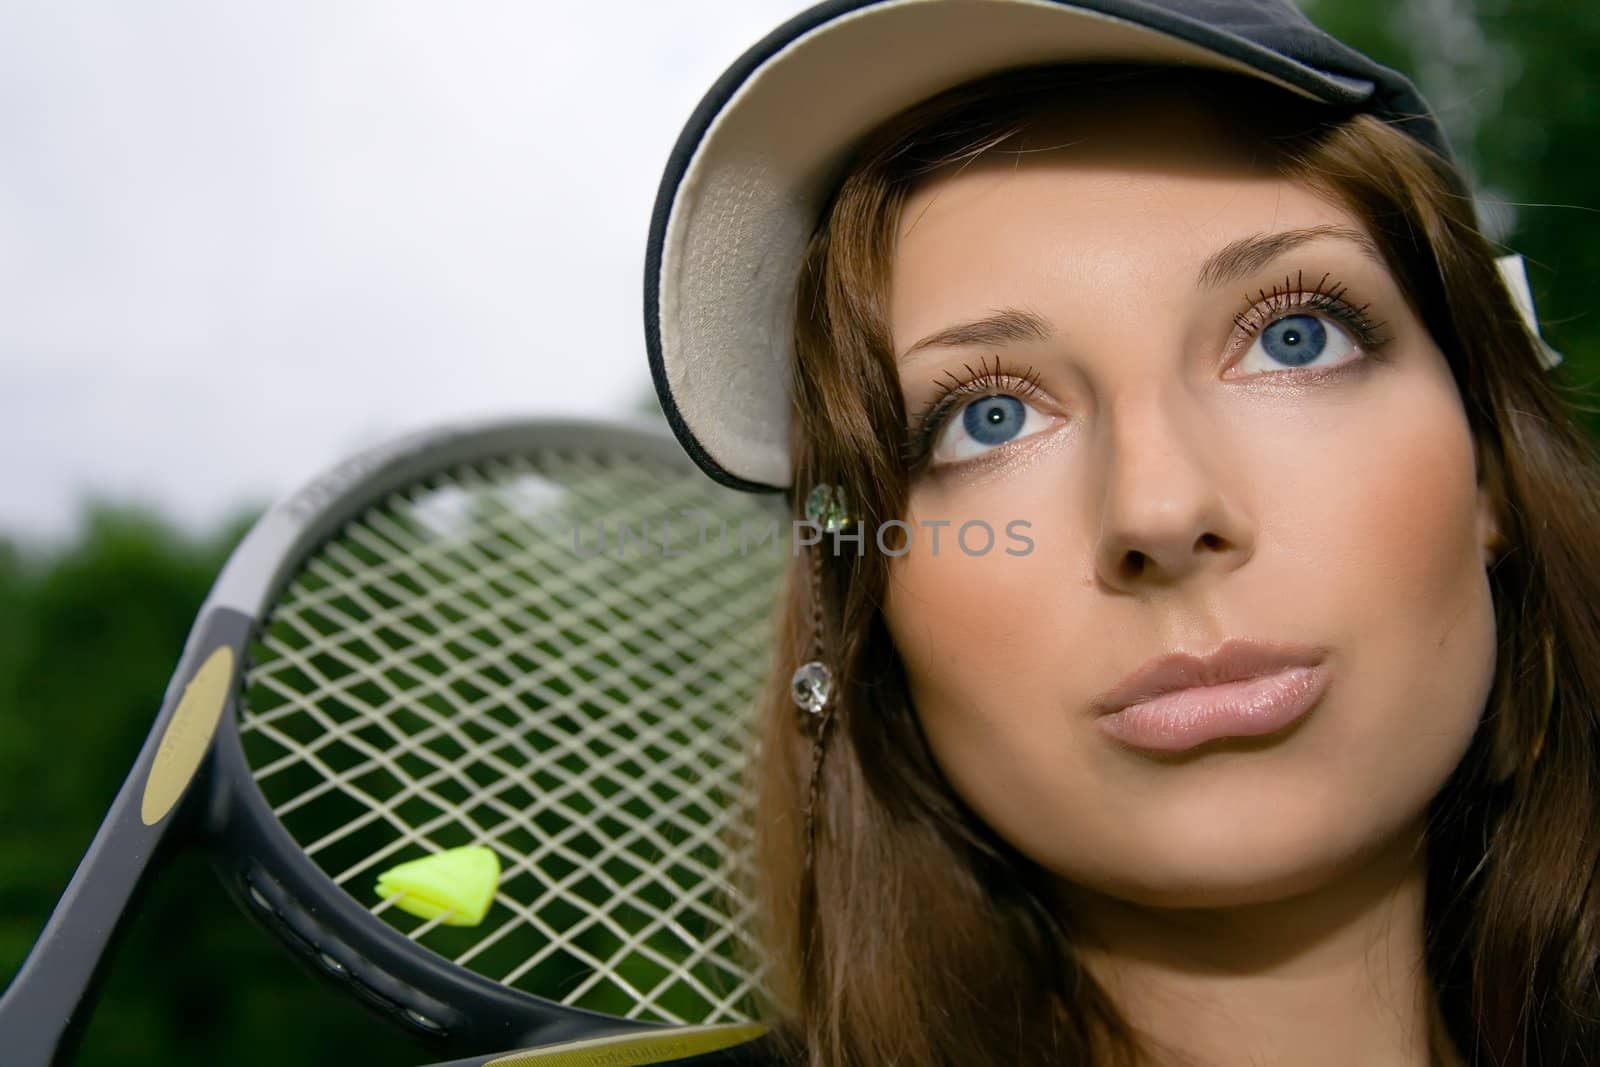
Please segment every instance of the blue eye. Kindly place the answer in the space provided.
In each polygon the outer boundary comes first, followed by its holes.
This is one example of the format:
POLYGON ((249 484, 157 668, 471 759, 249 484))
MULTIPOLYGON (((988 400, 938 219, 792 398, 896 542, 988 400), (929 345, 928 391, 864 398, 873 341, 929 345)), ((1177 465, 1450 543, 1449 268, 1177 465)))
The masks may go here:
POLYGON ((1276 321, 1263 331, 1262 340, 1264 349, 1275 358, 1288 365, 1299 366, 1309 362, 1321 353, 1327 338, 1326 330, 1320 321, 1310 315, 1290 315, 1276 321))
POLYGON ((992 394, 973 399, 962 406, 957 417, 950 419, 939 434, 930 457, 935 464, 961 460, 984 453, 1045 428, 1050 421, 1047 417, 1017 397, 1004 394, 992 394))
POLYGON ((1346 331, 1333 322, 1308 314, 1290 314, 1276 320, 1260 331, 1245 356, 1246 360, 1258 350, 1267 357, 1264 365, 1268 368, 1294 368, 1304 366, 1331 352, 1337 355, 1347 355, 1356 348, 1356 343, 1346 331))
POLYGON ((988 445, 996 445, 1004 443, 1019 434, 1026 419, 1026 408, 1017 398, 1009 396, 989 396, 973 401, 965 407, 962 420, 965 430, 977 442, 988 445))

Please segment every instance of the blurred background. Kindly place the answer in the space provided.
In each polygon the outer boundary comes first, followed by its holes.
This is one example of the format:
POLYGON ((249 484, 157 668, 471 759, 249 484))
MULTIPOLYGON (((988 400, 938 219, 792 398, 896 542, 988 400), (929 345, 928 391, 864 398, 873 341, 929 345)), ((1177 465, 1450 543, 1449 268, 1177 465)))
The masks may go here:
MULTIPOLYGON (((264 504, 350 451, 434 420, 522 413, 632 415, 655 412, 643 352, 640 285, 645 235, 661 166, 693 105, 732 59, 805 3, 747 0, 608 4, 279 0, 271 4, 8 0, 0 10, 0 232, 0 457, 7 492, 0 494, 0 983, 20 965, 143 741, 194 614, 227 552, 264 504)), ((1561 0, 1307 0, 1307 13, 1338 36, 1413 75, 1445 122, 1489 206, 1490 235, 1525 256, 1544 336, 1559 351, 1590 431, 1600 430, 1593 389, 1600 366, 1600 73, 1600 7, 1561 0)), ((317 982, 223 899, 206 864, 191 858, 158 877, 117 959, 78 1062, 97 1065, 425 1063, 429 1056, 317 982)))

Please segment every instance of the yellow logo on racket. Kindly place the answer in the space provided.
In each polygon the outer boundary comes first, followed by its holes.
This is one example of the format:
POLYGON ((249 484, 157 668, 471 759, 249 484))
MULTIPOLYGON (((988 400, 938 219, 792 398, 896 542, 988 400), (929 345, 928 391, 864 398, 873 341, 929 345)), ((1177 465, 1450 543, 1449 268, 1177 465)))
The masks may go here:
POLYGON ((141 819, 145 826, 153 826, 167 816, 188 786, 208 750, 228 697, 233 673, 234 656, 231 648, 222 645, 211 653, 187 684, 163 735, 146 783, 141 803, 141 819))

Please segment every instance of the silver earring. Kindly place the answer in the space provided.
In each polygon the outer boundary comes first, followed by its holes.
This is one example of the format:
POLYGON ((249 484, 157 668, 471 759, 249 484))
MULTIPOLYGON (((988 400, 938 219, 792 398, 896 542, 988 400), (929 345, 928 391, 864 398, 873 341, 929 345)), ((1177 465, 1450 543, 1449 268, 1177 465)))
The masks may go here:
POLYGON ((819 483, 808 493, 805 503, 805 514, 807 519, 818 525, 826 532, 834 532, 845 527, 852 521, 847 508, 843 492, 837 487, 824 483, 819 483))
POLYGON ((825 663, 818 659, 813 659, 801 665, 793 674, 791 681, 791 695, 796 705, 809 714, 820 714, 831 696, 832 676, 825 663))
MULTIPOLYGON (((815 854, 816 816, 820 792, 823 757, 833 717, 834 680, 827 663, 821 578, 822 554, 819 546, 813 546, 810 562, 812 658, 798 667, 791 678, 791 697, 802 712, 802 727, 812 735, 812 757, 804 813, 804 878, 808 883, 812 875, 815 854)), ((834 532, 848 525, 852 520, 842 492, 835 486, 819 484, 808 493, 804 509, 806 518, 826 532, 834 532)))
MULTIPOLYGON (((795 670, 791 678, 791 696, 797 706, 811 716, 819 716, 828 705, 833 692, 833 675, 826 662, 822 605, 821 556, 819 551, 812 556, 811 577, 812 626, 813 657, 795 670)), ((836 532, 852 522, 842 491, 838 487, 820 482, 808 493, 804 507, 805 517, 825 532, 836 532)))

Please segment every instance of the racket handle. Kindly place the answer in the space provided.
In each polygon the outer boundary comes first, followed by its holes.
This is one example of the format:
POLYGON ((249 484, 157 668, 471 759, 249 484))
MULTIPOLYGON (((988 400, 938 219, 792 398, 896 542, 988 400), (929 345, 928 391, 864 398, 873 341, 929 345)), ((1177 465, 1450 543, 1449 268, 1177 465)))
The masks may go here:
POLYGON ((228 609, 213 609, 194 627, 148 739, 40 936, 0 1000, 0 1044, 7 1067, 42 1067, 70 1061, 91 1010, 107 957, 130 916, 154 857, 178 819, 180 804, 208 751, 217 721, 231 698, 239 660, 253 627, 250 617, 228 609))

